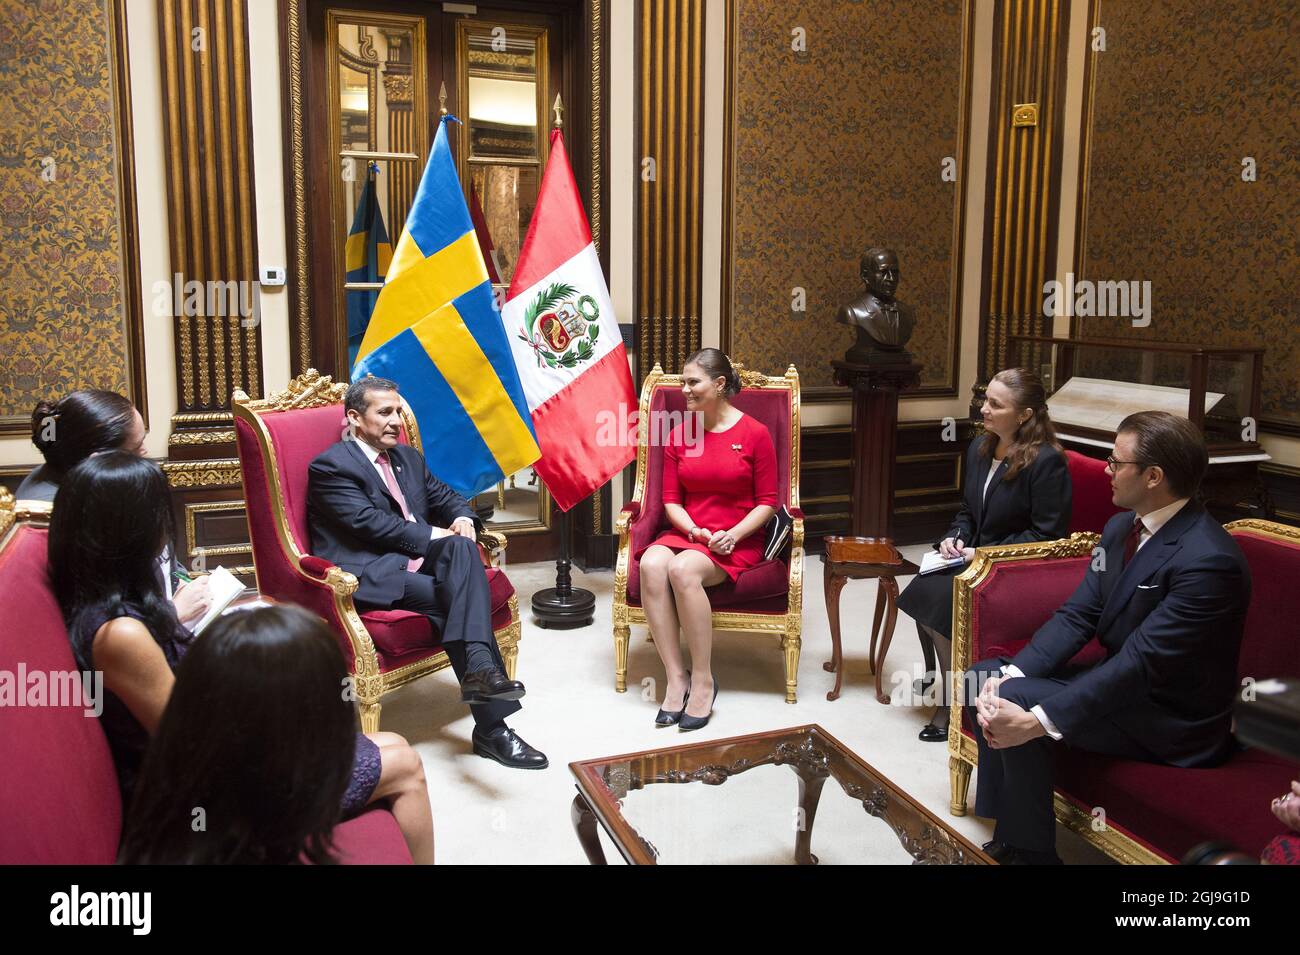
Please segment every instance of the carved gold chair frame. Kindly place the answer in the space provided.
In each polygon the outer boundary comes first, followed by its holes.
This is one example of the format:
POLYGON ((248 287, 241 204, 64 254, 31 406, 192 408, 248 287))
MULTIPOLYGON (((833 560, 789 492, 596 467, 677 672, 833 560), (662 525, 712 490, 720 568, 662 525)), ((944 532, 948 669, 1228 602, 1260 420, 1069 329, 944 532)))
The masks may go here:
POLYGON ((0 551, 8 544, 19 525, 25 524, 48 529, 53 506, 49 502, 19 499, 15 500, 13 493, 0 485, 0 551))
MULTIPOLYGON (((954 579, 953 628, 951 682, 951 704, 948 741, 951 797, 950 814, 957 816, 965 815, 971 772, 978 762, 975 742, 961 733, 962 707, 959 693, 962 676, 973 665, 971 624, 973 592, 997 564, 1016 561, 1088 557, 1100 541, 1100 534, 1076 532, 1066 539, 977 549, 972 565, 954 579)), ((1126 835, 1108 826, 1097 829, 1093 817, 1056 793, 1054 797, 1054 811, 1058 822, 1121 864, 1167 864, 1167 860, 1126 835)), ((1264 520, 1248 519, 1226 524, 1226 531, 1244 530, 1300 547, 1300 529, 1264 520)))
MULTIPOLYGON (((354 653, 354 676, 363 732, 378 732, 382 697, 402 686, 451 665, 445 651, 397 669, 381 673, 374 643, 357 611, 352 596, 359 585, 354 575, 333 566, 323 580, 306 572, 300 564, 304 556, 290 534, 274 446, 260 416, 267 413, 342 404, 348 385, 310 369, 291 381, 285 390, 255 401, 241 390, 234 391, 232 402, 234 416, 251 427, 263 455, 277 538, 285 556, 298 575, 315 586, 323 584, 332 590, 335 608, 354 653)), ((514 679, 521 631, 517 595, 509 597, 510 623, 494 632, 508 675, 514 679)), ((481 545, 494 566, 500 566, 507 545, 504 535, 486 530, 479 535, 481 545)), ((404 402, 401 414, 410 445, 422 451, 417 421, 404 402)), ((247 475, 241 467, 241 480, 247 481, 247 475)), ((259 561, 254 550, 255 569, 259 561)))
MULTIPOLYGON (((720 609, 711 615, 714 629, 778 635, 784 657, 786 703, 797 702, 797 678, 801 641, 804 519, 798 516, 793 519, 787 613, 769 614, 720 609)), ((629 565, 631 559, 630 528, 636 508, 625 509, 615 521, 619 544, 614 583, 613 616, 616 692, 625 692, 631 624, 648 624, 643 608, 628 605, 627 596, 629 565)), ((792 510, 799 507, 800 419, 800 380, 795 366, 791 364, 783 376, 769 376, 736 365, 744 390, 758 389, 789 392, 790 410, 790 506, 792 510)), ((639 505, 644 499, 647 476, 651 400, 655 389, 662 387, 682 388, 683 376, 665 374, 657 362, 643 384, 639 406, 637 466, 632 502, 639 505)))

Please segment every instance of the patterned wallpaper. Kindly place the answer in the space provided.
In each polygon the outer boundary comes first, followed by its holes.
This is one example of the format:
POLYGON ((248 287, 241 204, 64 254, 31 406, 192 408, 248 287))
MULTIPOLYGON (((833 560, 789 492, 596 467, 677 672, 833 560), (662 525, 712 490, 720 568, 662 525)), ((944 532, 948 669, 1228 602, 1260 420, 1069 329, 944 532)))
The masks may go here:
POLYGON ((924 364, 923 387, 955 386, 954 239, 960 184, 941 177, 945 157, 958 158, 964 8, 961 0, 821 0, 810 5, 778 0, 735 0, 732 105, 731 257, 729 307, 731 355, 754 368, 776 373, 794 361, 807 388, 832 386, 830 362, 854 342, 854 330, 834 322, 838 306, 860 293, 859 260, 866 248, 882 244, 898 252, 901 278, 898 297, 916 310, 917 326, 908 348, 924 364), (806 313, 792 311, 793 287, 806 289, 806 313), (791 49, 801 27, 806 51, 791 49))
POLYGON ((1106 51, 1092 55, 1095 75, 1082 276, 1092 280, 1150 280, 1152 301, 1150 326, 1136 329, 1125 317, 1080 319, 1079 334, 1222 345, 1266 346, 1261 417, 1300 426, 1300 338, 1295 301, 1300 282, 1300 156, 1297 138, 1300 96, 1300 62, 1293 51, 1300 23, 1297 5, 1219 0, 1208 17, 1203 0, 1163 0, 1158 4, 1102 0, 1099 19, 1106 32, 1106 51), (1242 181, 1244 157, 1255 160, 1257 181, 1242 181))
POLYGON ((79 387, 101 387, 127 393, 128 374, 115 160, 113 88, 109 52, 113 24, 107 0, 45 0, 4 3, 0 23, 0 425, 26 427, 33 406, 40 397, 60 396, 79 387), (52 182, 41 177, 44 169, 53 169, 52 182))

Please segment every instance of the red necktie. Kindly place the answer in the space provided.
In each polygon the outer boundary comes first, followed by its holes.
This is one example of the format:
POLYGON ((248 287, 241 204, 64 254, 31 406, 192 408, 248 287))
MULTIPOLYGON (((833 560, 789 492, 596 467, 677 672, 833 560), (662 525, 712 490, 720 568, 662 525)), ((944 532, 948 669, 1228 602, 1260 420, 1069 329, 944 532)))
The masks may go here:
POLYGON ((1144 527, 1140 517, 1135 519, 1134 523, 1126 539, 1124 555, 1124 566, 1128 566, 1136 552, 1141 541, 1141 535, 1144 527))
MULTIPOLYGON (((381 452, 376 459, 379 464, 388 490, 398 504, 405 519, 409 522, 415 521, 397 481, 387 452, 381 452)), ((417 572, 423 563, 423 558, 415 558, 408 561, 408 571, 417 572)))

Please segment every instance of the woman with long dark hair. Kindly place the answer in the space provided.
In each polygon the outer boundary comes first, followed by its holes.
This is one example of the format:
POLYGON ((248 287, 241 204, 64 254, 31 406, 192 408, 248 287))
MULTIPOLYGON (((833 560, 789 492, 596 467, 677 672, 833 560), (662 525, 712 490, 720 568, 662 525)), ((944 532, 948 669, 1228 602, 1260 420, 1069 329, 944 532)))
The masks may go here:
MULTIPOLYGON (((58 402, 40 401, 32 413, 31 426, 32 440, 44 457, 45 463, 31 472, 18 487, 16 497, 21 500, 53 501, 66 475, 90 456, 118 449, 142 457, 146 455, 145 444, 146 432, 141 414, 126 398, 114 392, 95 389, 73 391, 58 402)), ((206 579, 189 580, 167 549, 161 556, 155 572, 160 575, 165 596, 173 602, 181 622, 196 623, 207 611, 211 603, 206 579)))
POLYGON ((944 558, 965 558, 958 566, 913 579, 898 600, 898 608, 915 619, 928 672, 926 691, 935 683, 942 689, 936 714, 918 735, 922 741, 946 742, 949 710, 947 673, 951 664, 951 624, 953 605, 953 577, 964 570, 978 547, 1057 539, 1067 535, 1071 510, 1071 486, 1066 461, 1052 425, 1041 380, 1028 368, 1010 368, 995 374, 989 383, 981 412, 985 433, 972 441, 965 458, 963 503, 950 530, 935 547, 944 558))
MULTIPOLYGON (((170 495, 164 474, 154 462, 126 452, 115 451, 91 456, 66 476, 56 497, 50 524, 49 564, 52 587, 61 608, 79 669, 102 671, 105 690, 101 723, 110 744, 125 804, 132 800, 150 736, 157 730, 174 684, 173 672, 195 639, 180 625, 156 569, 159 554, 172 535, 170 495)), ((432 819, 422 765, 417 754, 402 737, 387 732, 357 737, 353 773, 355 785, 343 809, 354 812, 370 801, 388 797, 416 862, 432 862, 432 819)))
POLYGON ((16 498, 26 500, 52 501, 62 480, 74 467, 93 454, 111 450, 123 450, 143 456, 146 433, 142 417, 129 400, 115 392, 96 389, 81 389, 73 392, 56 402, 41 400, 34 409, 31 418, 32 441, 41 453, 45 463, 31 472, 18 487, 16 498))
POLYGON ((696 730, 708 724, 719 688, 711 669, 712 607, 705 589, 736 577, 763 559, 763 531, 779 502, 774 441, 766 426, 737 409, 729 399, 741 390, 741 381, 726 355, 716 348, 704 348, 690 357, 681 369, 687 414, 699 414, 703 429, 698 447, 688 447, 681 425, 669 435, 663 456, 662 495, 669 528, 638 554, 642 601, 668 679, 664 702, 655 719, 656 726, 678 725, 680 730, 696 730), (685 668, 678 633, 684 636, 691 653, 692 671, 685 668))
POLYGON ((177 669, 175 685, 148 753, 124 831, 120 860, 130 864, 277 864, 333 862, 330 839, 349 787, 357 739, 355 709, 340 690, 347 678, 346 666, 333 634, 321 620, 298 607, 280 605, 229 614, 213 623, 177 669))

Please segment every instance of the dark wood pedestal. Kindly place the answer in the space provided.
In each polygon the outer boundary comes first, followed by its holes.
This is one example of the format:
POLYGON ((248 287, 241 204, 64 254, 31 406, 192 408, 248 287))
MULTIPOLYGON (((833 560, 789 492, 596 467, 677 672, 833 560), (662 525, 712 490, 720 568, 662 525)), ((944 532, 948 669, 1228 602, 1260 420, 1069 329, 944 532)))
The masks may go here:
POLYGON ((922 366, 918 363, 894 363, 862 364, 833 360, 835 383, 852 388, 853 394, 852 428, 853 438, 852 532, 854 536, 893 539, 892 521, 899 393, 919 385, 922 366))

